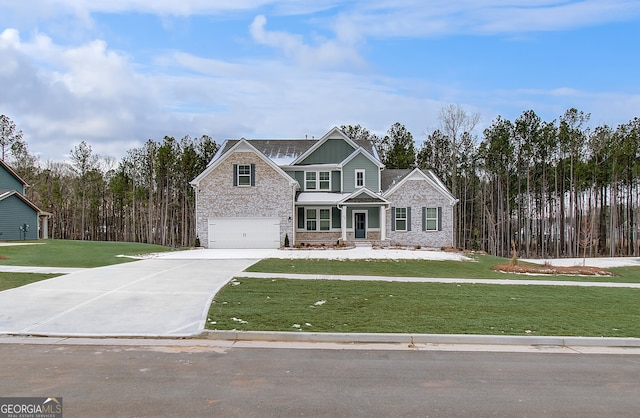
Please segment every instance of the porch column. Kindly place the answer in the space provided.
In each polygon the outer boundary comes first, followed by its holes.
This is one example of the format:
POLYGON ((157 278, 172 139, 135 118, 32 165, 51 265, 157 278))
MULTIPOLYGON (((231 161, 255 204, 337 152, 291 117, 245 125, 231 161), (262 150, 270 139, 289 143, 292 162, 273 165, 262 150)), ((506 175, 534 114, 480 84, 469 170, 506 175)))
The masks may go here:
POLYGON ((380 216, 380 228, 381 232, 380 233, 380 237, 381 241, 387 240, 386 239, 386 210, 384 205, 379 208, 380 213, 379 218, 380 216))
POLYGON ((341 216, 341 239, 344 243, 347 239, 347 208, 346 206, 342 206, 341 208, 340 206, 341 216))

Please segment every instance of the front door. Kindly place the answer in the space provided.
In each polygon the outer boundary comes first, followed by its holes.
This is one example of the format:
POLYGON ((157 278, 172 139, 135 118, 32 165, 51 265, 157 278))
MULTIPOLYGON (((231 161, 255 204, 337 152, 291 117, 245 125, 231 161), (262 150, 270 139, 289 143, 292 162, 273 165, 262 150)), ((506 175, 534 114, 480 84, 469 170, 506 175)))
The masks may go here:
POLYGON ((355 238, 358 239, 362 239, 366 238, 366 213, 356 213, 354 214, 355 218, 355 238))

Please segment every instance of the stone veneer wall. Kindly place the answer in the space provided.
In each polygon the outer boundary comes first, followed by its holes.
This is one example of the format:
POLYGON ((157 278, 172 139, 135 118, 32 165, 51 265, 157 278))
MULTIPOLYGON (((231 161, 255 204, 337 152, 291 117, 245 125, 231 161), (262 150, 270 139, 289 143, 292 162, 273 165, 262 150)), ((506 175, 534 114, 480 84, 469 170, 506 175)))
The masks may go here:
POLYGON ((387 211, 386 219, 387 231, 387 238, 392 245, 398 245, 419 246, 431 248, 449 247, 453 246, 453 208, 450 204, 448 198, 444 196, 424 179, 408 179, 406 183, 389 196, 386 196, 392 207, 411 207, 411 231, 391 231, 391 210, 387 211), (422 207, 442 207, 442 231, 422 231, 422 207))
POLYGON ((252 151, 238 151, 228 156, 201 181, 198 187, 198 194, 196 208, 196 232, 202 246, 208 247, 208 219, 212 217, 269 217, 280 218, 280 244, 284 245, 285 234, 288 234, 292 246, 294 220, 293 205, 295 189, 295 184, 291 184, 287 178, 273 168, 252 151), (255 186, 247 187, 233 186, 233 164, 255 164, 255 186))

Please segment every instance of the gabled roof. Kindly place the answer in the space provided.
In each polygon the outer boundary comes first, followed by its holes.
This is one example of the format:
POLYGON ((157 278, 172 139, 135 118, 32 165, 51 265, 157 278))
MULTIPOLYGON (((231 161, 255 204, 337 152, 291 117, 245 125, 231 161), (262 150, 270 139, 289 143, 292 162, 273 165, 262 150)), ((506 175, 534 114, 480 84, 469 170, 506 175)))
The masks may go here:
POLYGON ((358 148, 337 166, 342 167, 345 165, 358 155, 363 155, 377 166, 380 168, 384 168, 384 164, 364 149, 362 147, 358 147, 358 148))
POLYGON ((301 162, 324 144, 325 142, 333 137, 338 136, 350 145, 354 150, 358 148, 358 144, 352 140, 337 127, 333 127, 330 131, 317 141, 316 141, 314 145, 307 150, 295 160, 291 163, 292 165, 297 164, 301 162))
POLYGON ((12 190, 10 191, 0 191, 0 202, 12 196, 15 196, 26 204, 39 214, 45 214, 45 212, 43 212, 33 203, 20 193, 18 191, 12 190))
POLYGON ((448 189, 431 170, 426 170, 424 171, 418 168, 412 169, 414 170, 408 169, 402 170, 396 169, 382 171, 382 181, 383 196, 388 197, 404 184, 411 179, 418 179, 427 181, 429 183, 449 200, 450 204, 453 205, 459 201, 455 198, 448 189))
POLYGON ((386 169, 381 172, 381 188, 384 193, 388 190, 401 180, 412 172, 413 172, 413 169, 386 169))
POLYGON ((297 181, 287 174, 272 160, 253 146, 251 142, 245 139, 239 140, 224 153, 220 155, 217 154, 207 168, 189 183, 194 187, 223 161, 236 151, 247 151, 255 153, 260 158, 264 161, 276 171, 278 172, 292 184, 298 184, 297 181))
POLYGON ((0 159, 0 166, 1 166, 15 178, 26 187, 29 185, 7 164, 4 160, 0 159))
POLYGON ((390 202, 382 196, 373 192, 366 188, 359 188, 342 199, 337 205, 346 204, 352 205, 357 204, 363 204, 363 205, 375 203, 376 204, 389 204, 390 202))

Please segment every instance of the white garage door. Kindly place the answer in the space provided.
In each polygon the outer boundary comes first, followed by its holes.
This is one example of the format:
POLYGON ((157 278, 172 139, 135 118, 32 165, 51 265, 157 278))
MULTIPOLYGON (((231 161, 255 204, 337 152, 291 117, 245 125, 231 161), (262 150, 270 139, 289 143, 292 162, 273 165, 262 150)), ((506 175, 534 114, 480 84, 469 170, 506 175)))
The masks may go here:
POLYGON ((280 222, 279 218, 250 218, 227 217, 223 218, 210 218, 208 227, 209 239, 209 248, 279 248, 280 244, 280 222))

